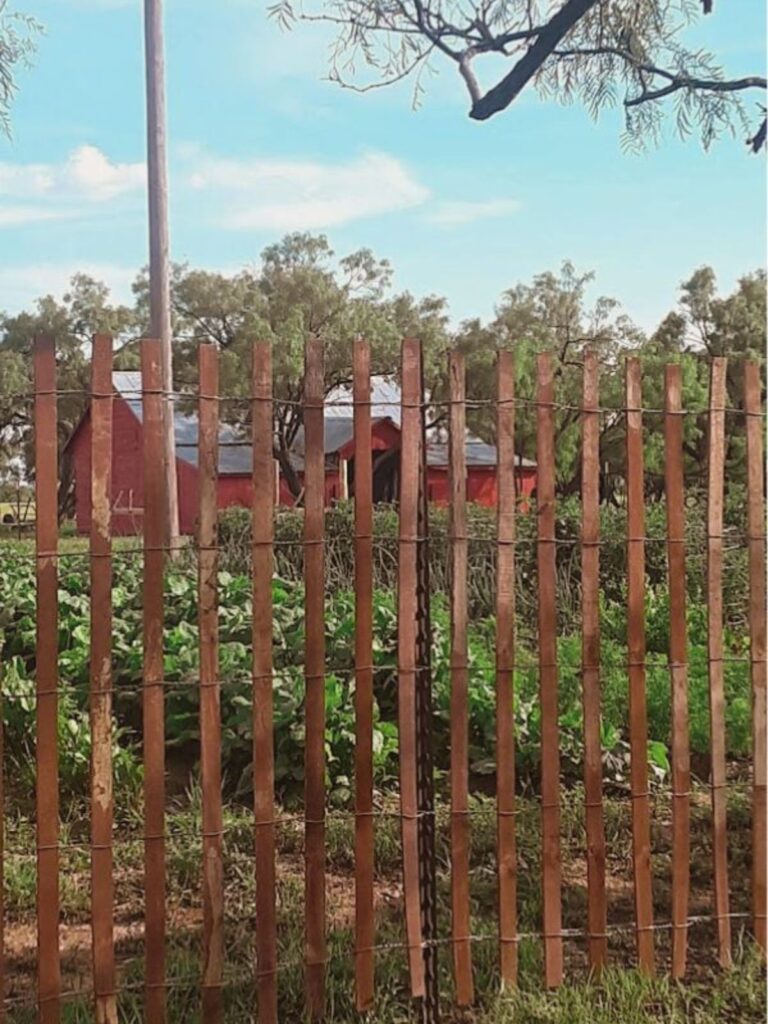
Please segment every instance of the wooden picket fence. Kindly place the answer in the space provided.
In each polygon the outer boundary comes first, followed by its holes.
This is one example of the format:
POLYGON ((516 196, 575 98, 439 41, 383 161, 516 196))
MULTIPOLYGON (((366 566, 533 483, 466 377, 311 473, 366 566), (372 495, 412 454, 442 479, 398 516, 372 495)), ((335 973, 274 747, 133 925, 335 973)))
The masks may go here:
MULTIPOLYGON (((429 593, 424 574, 428 519, 425 496, 425 406, 419 343, 405 340, 400 368, 402 382, 401 490, 399 504, 398 672, 399 785, 405 948, 413 998, 421 1001, 422 1020, 437 1020, 435 955, 439 942, 451 950, 458 1005, 474 1002, 473 937, 470 908, 468 542, 465 439, 467 401, 464 357, 449 356, 451 614, 450 848, 451 936, 441 938, 434 929, 434 793, 429 748, 429 593)), ((516 398, 513 353, 499 352, 496 405, 498 451, 496 666, 497 669, 496 769, 499 976, 510 987, 518 975, 515 731, 515 409, 523 401, 536 407, 538 556, 538 659, 541 703, 541 825, 544 983, 557 987, 564 979, 556 587, 555 377, 549 355, 539 355, 536 395, 516 398)), ((685 976, 689 925, 690 791, 686 650, 682 368, 666 366, 664 421, 672 701, 672 905, 670 922, 655 921, 652 902, 651 842, 645 675, 644 399, 639 361, 629 358, 626 364, 627 652, 636 959, 645 972, 658 967, 654 933, 671 927, 671 976, 685 976)), ((719 964, 731 964, 732 913, 729 899, 724 718, 723 497, 727 414, 746 422, 752 719, 753 869, 751 878, 752 931, 764 949, 766 942, 766 554, 764 545, 764 450, 759 365, 744 362, 744 409, 726 409, 726 359, 712 359, 709 416, 707 591, 711 740, 713 890, 719 964)), ((57 363, 53 338, 38 338, 34 350, 34 388, 37 589, 37 1013, 42 1024, 62 1019, 63 994, 60 968, 59 779, 57 766, 57 363)), ((94 1012, 100 1024, 114 1024, 119 986, 114 937, 111 470, 112 466, 112 342, 108 335, 94 338, 91 397, 91 914, 94 1012)), ((252 596, 253 787, 254 787, 256 981, 258 1024, 279 1020, 272 653, 273 502, 274 502, 272 354, 265 343, 253 345, 250 421, 253 445, 252 596)), ((163 672, 164 479, 160 452, 164 403, 159 342, 145 339, 140 345, 144 431, 143 758, 144 758, 145 1020, 162 1024, 167 1015, 166 794, 163 672)), ((323 344, 307 340, 305 359, 305 943, 306 1007, 314 1020, 323 1017, 328 954, 326 901, 323 344)), ((225 963, 220 680, 216 638, 218 637, 217 467, 220 401, 216 347, 201 344, 199 351, 199 685, 203 799, 203 1021, 222 1022, 225 963)), ((373 792, 373 501, 371 463, 370 345, 360 340, 353 347, 355 479, 355 1002, 361 1011, 375 1005, 374 830, 377 816, 373 792)), ((598 971, 607 962, 609 932, 600 729, 599 361, 586 352, 583 367, 581 572, 587 906, 583 932, 591 967, 598 971)))

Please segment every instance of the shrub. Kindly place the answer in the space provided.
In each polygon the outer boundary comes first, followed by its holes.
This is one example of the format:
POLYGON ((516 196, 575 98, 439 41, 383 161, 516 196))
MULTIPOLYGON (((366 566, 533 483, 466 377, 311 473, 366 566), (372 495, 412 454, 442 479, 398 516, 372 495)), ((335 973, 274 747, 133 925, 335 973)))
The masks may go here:
MULTIPOLYGON (((556 526, 558 615, 560 632, 567 633, 580 629, 580 551, 581 507, 577 498, 559 500, 556 526)), ((468 508, 469 613, 475 619, 494 615, 496 567, 495 510, 472 504, 468 508)), ((743 536, 744 507, 738 494, 730 494, 727 506, 724 585, 724 606, 728 624, 737 627, 746 625, 747 557, 743 536)), ((518 627, 522 635, 533 640, 536 627, 536 508, 517 516, 516 589, 518 627)), ((626 510, 618 505, 601 505, 601 589, 608 600, 620 604, 626 601, 626 510)), ((354 573, 354 504, 346 501, 335 505, 326 512, 326 587, 329 594, 350 586, 354 573)), ((279 508, 274 519, 276 574, 285 581, 303 581, 303 511, 279 508)), ((706 592, 706 508, 698 494, 690 494, 686 511, 688 592, 690 601, 703 602, 706 592)), ((397 557, 398 519, 396 507, 378 505, 374 510, 374 582, 379 590, 397 589, 397 557)), ((242 508, 223 511, 219 525, 223 568, 237 575, 250 573, 250 513, 242 508)), ((662 589, 667 582, 665 502, 649 501, 646 507, 646 573, 649 586, 662 589)), ((433 505, 430 510, 430 582, 433 595, 448 593, 450 584, 450 560, 448 510, 433 505)))
MULTIPOLYGON (((10 550, 0 556, 0 670, 3 676, 6 746, 21 786, 31 790, 34 719, 35 596, 33 560, 10 550)), ((89 580, 85 562, 78 556, 62 560, 60 576, 60 753, 63 784, 74 795, 86 792, 90 742, 87 710, 89 666, 89 580)), ((228 791, 245 793, 251 782, 251 585, 247 576, 220 573, 220 648, 223 763, 228 791)), ((300 795, 303 778, 303 652, 304 648, 303 587, 297 582, 275 577, 273 630, 276 781, 280 798, 289 803, 300 795)), ((199 747, 197 580, 191 568, 173 565, 167 569, 165 630, 166 728, 169 750, 187 765, 196 760, 199 747)), ((140 557, 124 554, 115 559, 113 649, 116 718, 115 761, 118 786, 135 787, 140 776, 142 630, 140 557)), ((326 596, 327 706, 326 759, 331 800, 341 804, 350 797, 354 747, 354 600, 346 583, 326 596)), ((376 590, 374 603, 375 777, 379 788, 393 785, 397 772, 396 600, 392 590, 376 590)), ((604 589, 601 608, 602 636, 603 745, 608 779, 623 784, 626 774, 627 683, 624 609, 604 589)), ((494 619, 474 617, 469 632, 471 769, 477 784, 494 771, 495 704, 494 619)), ((649 749, 658 768, 664 770, 669 736, 669 682, 666 656, 668 612, 663 586, 647 593, 649 749)), ((518 642, 515 699, 518 768, 521 785, 534 785, 538 774, 540 721, 535 647, 523 638, 518 642)), ((575 779, 582 771, 581 648, 578 633, 559 636, 561 745, 564 776, 575 779)), ((432 603, 435 750, 440 773, 448 768, 450 695, 450 624, 446 598, 438 593, 432 603)), ((709 721, 705 610, 693 601, 689 608, 689 679, 692 750, 705 754, 709 746, 709 721)), ((749 751, 749 684, 746 664, 726 664, 726 718, 730 753, 736 757, 749 751)), ((728 629, 726 639, 730 653, 742 656, 746 644, 741 634, 728 629)))

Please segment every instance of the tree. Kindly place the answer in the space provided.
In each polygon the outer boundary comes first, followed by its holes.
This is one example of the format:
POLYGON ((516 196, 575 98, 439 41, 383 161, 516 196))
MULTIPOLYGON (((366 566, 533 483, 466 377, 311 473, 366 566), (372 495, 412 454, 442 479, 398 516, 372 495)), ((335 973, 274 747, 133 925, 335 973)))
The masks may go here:
MULTIPOLYGON (((691 354, 728 357, 726 381, 728 406, 736 410, 744 408, 743 369, 745 358, 765 363, 766 337, 766 275, 763 269, 743 276, 732 293, 724 297, 718 296, 716 276, 712 268, 704 266, 697 269, 681 286, 678 308, 667 315, 644 348, 645 374, 649 405, 663 407, 662 364, 676 358, 682 362, 687 409, 701 411, 700 416, 685 416, 685 435, 686 475, 691 483, 702 488, 706 487, 709 383, 709 360, 685 358, 691 354)), ((744 481, 745 453, 745 432, 742 424, 728 417, 726 438, 729 486, 744 481)), ((649 470, 660 488, 663 475, 663 453, 662 424, 658 418, 649 428, 651 440, 649 470)))
MULTIPOLYGON (((34 467, 32 445, 33 408, 32 393, 33 386, 32 341, 39 333, 51 333, 56 337, 57 360, 57 387, 61 393, 57 405, 60 451, 87 407, 87 393, 90 387, 89 345, 94 332, 111 332, 120 346, 138 335, 140 329, 137 314, 127 307, 111 305, 107 286, 84 274, 75 274, 71 280, 69 289, 59 303, 50 295, 37 300, 32 311, 10 316, 0 314, 0 473, 12 471, 20 460, 25 464, 28 476, 32 476, 34 467)), ((59 505, 62 516, 67 512, 71 489, 71 466, 65 458, 60 469, 59 505)))
POLYGON ((19 68, 28 66, 35 49, 36 37, 41 28, 38 22, 33 18, 11 9, 8 4, 8 0, 0 0, 0 128, 6 135, 10 135, 10 109, 17 90, 16 76, 19 68))
POLYGON ((579 99, 594 116, 621 99, 624 115, 623 144, 633 149, 658 136, 663 122, 664 100, 672 100, 677 131, 685 137, 697 127, 706 148, 718 134, 737 125, 748 135, 748 143, 756 153, 766 142, 765 108, 747 109, 743 96, 766 90, 766 78, 760 74, 730 79, 715 56, 700 49, 688 49, 681 41, 682 28, 713 10, 713 0, 467 0, 276 0, 270 11, 287 28, 300 21, 329 23, 337 32, 331 58, 331 80, 362 92, 414 77, 416 100, 422 91, 423 74, 437 58, 454 64, 470 97, 470 117, 483 121, 507 109, 530 83, 542 96, 566 103, 579 99), (493 72, 504 61, 509 67, 489 89, 481 85, 478 68, 481 62, 493 72), (359 67, 369 70, 371 78, 361 82, 357 76, 359 67))
MULTIPOLYGON (((364 336, 371 342, 373 373, 392 373, 398 367, 401 338, 409 333, 419 335, 424 346, 428 385, 433 385, 444 369, 449 340, 445 299, 432 297, 416 301, 409 293, 391 295, 391 268, 386 260, 379 260, 366 248, 337 259, 325 236, 297 232, 264 249, 260 266, 231 276, 175 266, 172 273, 171 292, 175 344, 174 359, 179 381, 193 388, 197 378, 197 348, 200 341, 214 341, 219 348, 223 393, 244 399, 238 406, 230 403, 230 419, 239 418, 245 427, 250 389, 250 348, 255 339, 272 342, 275 406, 275 456, 294 495, 301 489, 290 452, 303 423, 304 347, 308 333, 320 334, 325 344, 325 393, 351 382, 351 346, 355 337, 364 336)), ((141 278, 136 287, 139 319, 145 319, 148 299, 146 278, 141 278)))
MULTIPOLYGON (((589 306, 585 292, 595 275, 579 271, 567 260, 557 273, 550 271, 536 275, 531 283, 515 285, 503 294, 493 320, 485 326, 478 320, 465 321, 457 335, 457 344, 466 354, 469 380, 473 381, 473 399, 492 399, 496 394, 495 369, 497 348, 508 348, 514 352, 517 399, 515 441, 517 457, 535 458, 536 453, 536 384, 536 356, 543 352, 553 353, 557 401, 555 421, 558 487, 563 494, 577 493, 580 482, 580 418, 583 351, 588 347, 595 350, 601 363, 601 404, 607 407, 622 407, 622 356, 630 351, 641 349, 646 339, 613 298, 599 297, 589 306)), ((620 468, 621 452, 615 441, 620 437, 621 419, 618 414, 601 416, 601 447, 607 459, 617 449, 602 483, 606 494, 620 468)), ((490 405, 469 414, 470 425, 482 436, 493 439, 495 409, 490 405)))

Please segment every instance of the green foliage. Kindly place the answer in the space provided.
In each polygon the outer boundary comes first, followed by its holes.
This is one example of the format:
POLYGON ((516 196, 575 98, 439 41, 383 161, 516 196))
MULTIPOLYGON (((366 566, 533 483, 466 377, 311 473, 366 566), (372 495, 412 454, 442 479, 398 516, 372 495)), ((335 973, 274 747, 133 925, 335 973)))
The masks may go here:
MULTIPOLYGON (((7 749, 22 788, 30 791, 34 734, 35 597, 33 561, 27 552, 8 547, 0 557, 0 661, 2 665, 7 749)), ((90 602, 87 567, 78 553, 62 558, 59 589, 60 747, 63 785, 73 794, 86 792, 90 742, 88 712, 90 602)), ((252 726, 251 693, 251 585, 247 575, 222 571, 219 577, 222 753, 228 792, 243 793, 250 789, 252 726)), ((273 582, 273 626, 276 781, 280 798, 289 803, 301 794, 303 778, 304 619, 302 586, 298 579, 276 577, 273 582)), ((183 565, 167 568, 164 667, 166 683, 166 734, 170 753, 189 766, 199 754, 199 665, 196 573, 183 565)), ((115 561, 113 639, 116 726, 114 751, 118 787, 134 791, 140 778, 142 644, 141 559, 118 551, 115 561)), ((346 804, 351 794, 354 753, 354 601, 348 577, 328 589, 326 600, 326 744, 327 782, 332 803, 346 804)), ((374 606, 375 774, 377 787, 388 789, 397 777, 397 623, 394 590, 376 589, 374 606)), ((603 587, 602 630, 603 745, 607 780, 623 786, 627 767, 626 625, 623 604, 603 587)), ((494 621, 491 613, 472 617, 469 633, 471 771, 478 785, 494 771, 495 717, 494 621)), ((669 737, 668 614, 664 584, 650 585, 647 591, 649 750, 659 774, 666 772, 669 737)), ((535 785, 539 764, 540 721, 535 636, 522 622, 516 651, 515 710, 520 784, 535 785)), ((560 674, 560 725, 564 777, 577 780, 582 772, 581 645, 573 617, 558 639, 560 674)), ((438 772, 447 770, 450 704, 450 619, 444 596, 435 593, 432 606, 435 733, 438 772)), ((705 614, 699 602, 691 601, 689 611, 691 740, 693 751, 705 755, 710 745, 705 614)), ((746 663, 733 661, 726 664, 726 717, 729 753, 738 757, 749 752, 749 687, 746 663)), ((731 657, 745 656, 743 633, 728 628, 725 637, 731 657)), ((562 572, 563 589, 571 585, 577 598, 577 580, 562 572)), ((297 513, 290 513, 285 530, 296 530, 297 513)), ((349 510, 341 508, 334 512, 342 520, 349 510)), ((535 593, 534 574, 525 583, 535 593)))
POLYGON ((269 11, 286 30, 301 22, 325 22, 333 37, 329 49, 329 79, 353 90, 366 91, 412 79, 414 105, 421 99, 426 79, 443 65, 452 66, 468 92, 470 118, 483 121, 512 107, 527 87, 543 98, 568 105, 579 101, 593 118, 617 106, 623 113, 622 147, 634 151, 660 139, 667 113, 681 139, 698 132, 705 149, 721 135, 741 130, 755 153, 765 145, 764 111, 756 115, 743 96, 760 97, 766 86, 761 67, 758 74, 729 80, 721 58, 701 46, 701 37, 693 23, 712 10, 713 0, 597 0, 535 4, 528 0, 486 0, 467 4, 456 0, 273 0, 269 11))
POLYGON ((11 133, 10 109, 17 91, 17 82, 16 77, 20 69, 29 66, 36 47, 36 41, 42 27, 34 18, 15 10, 9 6, 8 0, 0 0, 0 130, 8 137, 11 133))
MULTIPOLYGON (((398 376, 400 340, 410 334, 422 340, 426 390, 433 400, 429 421, 438 426, 446 423, 447 351, 454 346, 464 353, 467 367, 469 428, 491 443, 495 437, 496 352, 500 347, 514 350, 516 370, 516 447, 519 455, 535 459, 535 357, 544 351, 553 355, 556 391, 555 425, 558 489, 561 497, 579 493, 581 361, 586 346, 596 350, 601 364, 601 406, 619 409, 624 405, 624 356, 635 353, 644 363, 644 406, 663 408, 663 363, 676 360, 683 364, 685 407, 694 414, 685 417, 686 476, 689 487, 705 485, 709 362, 702 355, 729 355, 728 404, 737 410, 742 404, 742 355, 761 360, 765 349, 765 274, 761 271, 742 277, 732 294, 718 297, 714 272, 702 266, 682 285, 679 305, 649 339, 632 323, 615 298, 587 299, 594 275, 578 271, 570 262, 506 289, 490 322, 472 318, 451 332, 446 300, 436 295, 420 298, 392 290, 392 267, 365 249, 337 257, 325 236, 296 233, 265 249, 259 266, 228 276, 177 265, 172 274, 175 379, 185 394, 181 407, 191 407, 197 379, 197 349, 201 340, 216 342, 220 353, 221 392, 228 400, 221 415, 248 428, 252 341, 259 339, 271 343, 275 398, 275 452, 287 481, 300 489, 289 455, 303 421, 303 349, 308 332, 319 332, 325 344, 325 393, 350 382, 352 340, 360 334, 371 340, 373 373, 398 376)), ((138 367, 138 340, 148 325, 148 288, 145 274, 136 279, 132 306, 112 304, 106 285, 78 273, 60 303, 49 296, 40 298, 31 310, 0 318, 0 483, 23 461, 31 471, 31 402, 18 399, 31 388, 31 338, 38 332, 52 332, 57 340, 61 448, 85 409, 88 380, 88 341, 95 331, 112 331, 116 340, 116 363, 125 368, 138 367)), ((624 417, 606 413, 600 420, 601 493, 605 499, 620 500, 624 489, 624 417)), ((648 494, 659 497, 663 489, 663 416, 648 414, 645 419, 648 494)), ((733 482, 743 481, 744 430, 734 428, 727 433, 728 478, 733 482)), ((71 483, 65 459, 60 474, 63 512, 71 483)))
MULTIPOLYGON (((558 622, 561 634, 580 630, 580 557, 581 505, 577 497, 558 500, 556 509, 558 622)), ((477 619, 494 615, 496 567, 496 511, 472 503, 468 506, 469 564, 468 580, 470 616, 477 619)), ((727 620, 735 630, 746 623, 747 565, 743 535, 745 531, 744 492, 740 486, 729 483, 725 517, 725 539, 724 607, 727 620)), ((606 614, 618 614, 626 597, 626 508, 619 504, 601 504, 601 586, 607 601, 606 614)), ((536 517, 534 504, 517 515, 516 578, 516 608, 518 632, 532 642, 536 628, 536 517)), ((341 502, 326 510, 325 527, 326 589, 330 594, 349 586, 354 574, 354 502, 341 502)), ((706 507, 699 493, 689 494, 686 509, 687 575, 689 600, 702 603, 706 592, 706 507)), ((276 574, 284 580, 300 583, 303 577, 303 511, 280 508, 274 519, 276 574)), ((377 589, 395 591, 397 584, 397 542, 399 526, 396 507, 383 505, 374 507, 374 579, 377 589)), ((232 508, 221 513, 219 527, 222 567, 235 574, 250 574, 251 518, 248 510, 232 508)), ((663 500, 646 503, 646 572, 650 587, 663 587, 667 581, 666 508, 663 500)), ((447 509, 430 506, 430 582, 434 595, 450 592, 449 522, 447 509)))

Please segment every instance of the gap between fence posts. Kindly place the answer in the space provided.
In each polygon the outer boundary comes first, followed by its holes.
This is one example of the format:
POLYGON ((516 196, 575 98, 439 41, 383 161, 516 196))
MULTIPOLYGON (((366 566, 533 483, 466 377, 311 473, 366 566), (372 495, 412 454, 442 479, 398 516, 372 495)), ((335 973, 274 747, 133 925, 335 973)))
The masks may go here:
POLYGON ((470 903, 469 740, 467 585, 468 542, 467 538, 466 399, 466 373, 464 356, 454 351, 449 358, 450 415, 449 419, 450 535, 451 565, 450 581, 451 643, 450 766, 451 788, 451 887, 453 954, 456 1001, 459 1006, 470 1006, 474 998, 472 969, 470 903))
POLYGON ((252 352, 251 400, 253 461, 252 466, 252 627, 253 773, 255 834, 256 916, 257 1016, 258 1024, 277 1024, 277 940, 276 907, 273 700, 273 605, 272 594, 274 521, 273 517, 274 479, 279 479, 273 453, 272 357, 269 343, 255 343, 252 352))
POLYGON ((626 363, 627 538, 628 588, 627 630, 629 693, 630 784, 632 803, 632 832, 636 938, 640 970, 648 974, 654 973, 653 905, 652 896, 650 813, 648 785, 647 720, 645 663, 646 657, 645 624, 645 533, 643 443, 641 372, 639 360, 631 357, 626 363))
POLYGON ((354 344, 353 360, 354 500, 355 560, 355 816, 355 980, 357 1009, 362 1012, 371 1008, 374 997, 374 947, 375 936, 374 895, 373 744, 373 519, 370 345, 363 339, 354 344))
POLYGON ((582 689, 584 724, 584 775, 588 898, 589 964, 594 971, 601 971, 607 959, 607 938, 606 857, 604 827, 601 734, 600 631, 599 591, 600 549, 599 412, 599 372, 597 356, 593 350, 587 350, 584 356, 582 434, 582 527, 581 546, 582 608, 582 689))
POLYGON ((324 409, 324 359, 321 339, 309 335, 305 350, 305 379, 304 426, 305 438, 304 469, 305 671, 305 892, 306 914, 306 987, 308 1011, 313 1021, 322 1018, 325 1008, 326 934, 325 847, 325 620, 324 545, 325 495, 324 409))
POLYGON ((113 783, 112 751, 113 741, 112 702, 112 537, 111 533, 113 400, 112 389, 112 337, 107 335, 96 335, 93 340, 91 387, 91 451, 90 608, 90 717, 91 739, 91 915, 93 976, 97 1024, 117 1024, 114 930, 113 783))
POLYGON ((731 967, 731 931, 728 871, 726 741, 723 648, 723 550, 726 372, 727 364, 725 358, 714 358, 711 365, 709 406, 710 412, 708 446, 707 564, 708 666, 711 746, 711 780, 712 830, 715 907, 718 939, 718 957, 721 967, 731 967))
POLYGON ((682 373, 680 364, 668 364, 665 368, 664 469, 667 529, 667 549, 670 627, 669 634, 669 657, 671 692, 672 844, 672 977, 678 979, 685 975, 687 952, 687 927, 690 877, 690 761, 688 707, 685 534, 682 396, 682 373))
POLYGON ((562 935, 560 820, 560 771, 559 748, 555 532, 555 461, 553 413, 554 385, 551 355, 541 353, 537 358, 537 459, 538 467, 537 504, 538 541, 537 545, 539 674, 541 713, 541 765, 542 879, 545 983, 550 987, 559 986, 563 977, 563 944, 562 935))
POLYGON ((515 664, 515 517, 516 503, 514 470, 515 450, 515 386, 513 358, 511 352, 500 350, 497 357, 497 463, 498 469, 497 530, 496 630, 496 792, 500 967, 502 988, 516 985, 518 969, 516 811, 515 788, 514 676, 515 664))
POLYGON ((221 718, 219 672, 217 499, 219 440, 219 389, 218 350, 214 344, 200 344, 198 348, 198 367, 199 371, 198 418, 199 513, 198 518, 198 600, 200 681, 200 714, 203 851, 203 989, 202 998, 203 1024, 221 1024, 223 1012, 222 990, 224 955, 224 896, 222 834, 223 823, 221 781, 221 718))
POLYGON ((160 341, 145 338, 141 343, 144 480, 143 672, 143 744, 145 823, 144 855, 145 925, 145 999, 144 1018, 147 1024, 164 1024, 166 1017, 166 916, 165 777, 164 666, 163 651, 165 550, 168 538, 163 460, 157 456, 162 449, 163 409, 160 341))
POLYGON ((61 1009, 61 978, 59 932, 60 897, 59 886, 58 667, 58 454, 55 344, 52 335, 36 337, 34 349, 35 407, 36 578, 37 586, 36 648, 36 744, 37 924, 38 1024, 59 1024, 61 1009))

